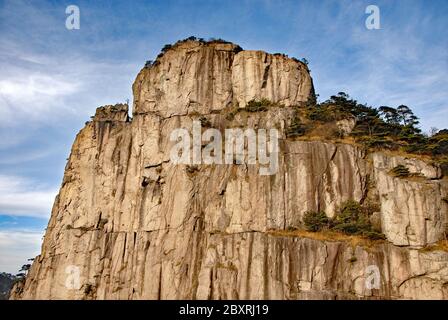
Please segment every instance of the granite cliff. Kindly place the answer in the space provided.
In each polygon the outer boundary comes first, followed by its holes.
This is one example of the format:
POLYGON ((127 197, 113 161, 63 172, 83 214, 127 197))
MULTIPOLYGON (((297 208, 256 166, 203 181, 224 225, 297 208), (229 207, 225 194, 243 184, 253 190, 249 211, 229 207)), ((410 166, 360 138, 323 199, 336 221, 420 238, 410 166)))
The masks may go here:
POLYGON ((312 80, 306 64, 283 55, 243 50, 234 44, 222 42, 183 41, 170 48, 140 71, 133 85, 134 100, 132 118, 128 114, 128 105, 120 104, 98 108, 94 117, 78 134, 72 148, 59 194, 56 198, 40 254, 34 261, 25 282, 15 286, 12 297, 16 299, 402 299, 448 299, 448 252, 437 249, 437 244, 446 239, 448 219, 448 184, 439 167, 416 158, 384 152, 368 152, 356 144, 315 140, 289 139, 286 134, 296 109, 305 104, 314 94, 312 80), (257 174, 261 166, 244 163, 227 165, 176 165, 170 162, 170 133, 177 128, 191 128, 195 119, 213 128, 276 128, 280 133, 279 167, 276 174, 268 176, 257 174), (306 211, 323 210, 332 218, 341 202, 351 199, 363 203, 368 199, 377 203, 376 224, 385 237, 382 241, 358 241, 311 236, 299 232, 306 211), (404 179, 390 175, 390 170, 400 164, 405 165, 419 178, 404 179), (244 111, 249 101, 270 100, 269 107, 261 112, 244 111), (377 270, 379 283, 373 287, 365 284, 372 266, 377 270), (79 285, 75 288, 66 285, 73 268, 79 272, 79 285))

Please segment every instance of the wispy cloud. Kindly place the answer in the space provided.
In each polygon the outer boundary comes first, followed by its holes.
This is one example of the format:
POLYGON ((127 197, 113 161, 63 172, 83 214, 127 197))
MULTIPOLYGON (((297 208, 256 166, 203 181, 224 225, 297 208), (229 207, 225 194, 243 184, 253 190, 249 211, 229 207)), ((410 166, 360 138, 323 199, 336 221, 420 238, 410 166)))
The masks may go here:
POLYGON ((383 1, 379 0, 374 3, 380 8, 381 30, 367 30, 364 24, 366 18, 365 7, 372 3, 368 1, 330 0, 317 2, 307 0, 298 2, 283 2, 279 9, 271 8, 271 14, 281 16, 287 21, 290 29, 288 36, 278 35, 288 41, 286 50, 289 54, 299 57, 305 57, 309 60, 316 89, 322 100, 340 91, 345 91, 360 102, 375 106, 388 105, 394 107, 404 103, 412 108, 421 119, 423 129, 428 130, 432 125, 441 128, 448 127, 448 117, 434 116, 438 112, 448 116, 448 79, 446 75, 448 68, 448 45, 444 32, 448 26, 448 21, 445 17, 448 12, 447 3, 442 1, 383 1))
MULTIPOLYGON (((98 41, 96 30, 90 28, 98 23, 94 18, 79 32, 70 32, 65 27, 65 3, 35 2, 17 0, 0 2, 0 31, 2 35, 0 42, 0 64, 2 71, 0 75, 0 116, 2 120, 0 127, 12 128, 25 125, 32 127, 45 127, 64 124, 71 125, 76 122, 78 129, 99 105, 125 101, 132 98, 130 85, 142 62, 138 65, 115 56, 110 57, 108 52, 113 52, 118 43, 124 48, 123 39, 106 39, 101 46, 92 46, 92 41, 98 41)), ((86 4, 83 8, 83 18, 89 16, 89 9, 96 6, 86 4)))
POLYGON ((10 125, 15 122, 23 121, 25 116, 28 122, 41 118, 48 118, 56 110, 68 112, 70 110, 60 103, 63 97, 77 92, 78 88, 78 83, 68 82, 63 79, 59 79, 53 75, 49 74, 35 74, 28 72, 21 72, 21 76, 9 77, 0 81, 0 116, 4 121, 10 125))
POLYGON ((52 205, 54 201, 57 191, 35 181, 21 177, 13 176, 0 175, 0 213, 6 213, 10 215, 45 217, 49 217, 51 212, 52 205))
POLYGON ((14 274, 18 273, 20 266, 30 263, 27 259, 36 257, 39 253, 43 235, 43 231, 40 232, 29 230, 16 231, 12 230, 0 230, 0 272, 6 272, 14 274))
POLYGON ((84 57, 64 56, 54 55, 51 61, 29 62, 25 63, 20 59, 13 59, 3 63, 3 70, 0 76, 0 116, 3 120, 0 126, 5 127, 19 126, 25 122, 29 125, 49 126, 56 120, 69 123, 77 119, 85 119, 93 112, 96 107, 112 98, 112 102, 123 102, 126 98, 130 98, 130 85, 132 77, 133 64, 115 63, 104 61, 97 61, 84 57))

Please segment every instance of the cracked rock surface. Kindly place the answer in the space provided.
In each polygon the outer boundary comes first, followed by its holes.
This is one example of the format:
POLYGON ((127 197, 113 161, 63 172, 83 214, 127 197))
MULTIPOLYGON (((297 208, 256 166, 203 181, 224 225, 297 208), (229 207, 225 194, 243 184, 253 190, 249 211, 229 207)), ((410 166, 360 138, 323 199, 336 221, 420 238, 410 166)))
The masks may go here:
POLYGON ((285 132, 294 114, 294 107, 307 101, 313 90, 311 77, 305 65, 285 56, 256 51, 239 51, 234 44, 188 41, 170 48, 152 67, 142 69, 133 84, 134 100, 133 117, 129 119, 127 105, 106 106, 98 109, 94 118, 78 134, 73 145, 59 193, 56 198, 40 255, 34 261, 25 282, 16 286, 11 296, 16 299, 411 299, 448 299, 448 252, 421 249, 446 238, 448 218, 448 204, 442 200, 448 193, 448 185, 438 168, 416 159, 377 153, 367 154, 356 145, 287 139, 285 132), (200 165, 193 169, 186 165, 176 165, 170 162, 170 133, 177 128, 191 129, 193 121, 205 116, 212 127, 222 131, 229 127, 278 129, 280 133, 279 172, 270 176, 259 175, 260 164, 200 165), (350 199, 363 202, 367 197, 377 199, 380 209, 377 218, 387 241, 367 247, 340 241, 329 241, 281 235, 271 231, 301 227, 304 212, 322 210, 333 217, 339 204, 350 199), (231 121, 226 118, 231 107, 244 108, 248 100, 264 98, 276 103, 265 112, 238 112, 231 121), (389 171, 398 164, 404 164, 413 172, 421 174, 418 179, 401 179, 390 175, 389 171), (369 275, 365 269, 373 265, 379 272, 379 283, 374 289, 366 285, 369 275), (71 288, 68 282, 72 270, 79 270, 79 288, 71 288))

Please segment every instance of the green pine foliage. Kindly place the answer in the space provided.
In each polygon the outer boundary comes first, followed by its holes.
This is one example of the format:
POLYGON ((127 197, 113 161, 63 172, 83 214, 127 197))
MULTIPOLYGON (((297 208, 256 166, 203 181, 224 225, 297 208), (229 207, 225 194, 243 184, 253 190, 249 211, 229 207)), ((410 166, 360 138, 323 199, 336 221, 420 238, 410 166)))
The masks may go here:
POLYGON ((329 226, 329 219, 323 211, 316 212, 312 211, 307 211, 309 212, 306 212, 303 218, 303 222, 307 231, 316 232, 320 231, 329 226))
POLYGON ((368 217, 372 214, 372 207, 367 205, 363 205, 353 200, 349 200, 342 203, 336 216, 334 220, 334 224, 333 229, 341 232, 346 234, 359 235, 366 237, 373 240, 385 239, 385 236, 377 230, 374 230, 368 217))
POLYGON ((307 126, 301 122, 301 121, 297 115, 291 122, 289 126, 286 130, 286 135, 288 138, 299 137, 297 136, 302 136, 306 133, 307 129, 307 126))
POLYGON ((306 212, 303 218, 303 222, 307 231, 316 232, 324 230, 330 230, 350 235, 358 235, 373 240, 381 240, 386 238, 379 230, 375 230, 372 225, 369 218, 377 208, 373 205, 365 204, 361 205, 359 202, 352 200, 348 200, 341 204, 337 213, 333 219, 328 218, 323 211, 316 212, 312 211, 306 212))
POLYGON ((403 177, 408 177, 410 176, 410 172, 408 168, 406 166, 402 165, 398 165, 392 169, 389 173, 394 176, 396 177, 405 178, 403 177))
POLYGON ((205 116, 201 116, 199 119, 200 122, 202 127, 206 127, 207 128, 211 127, 211 123, 210 120, 208 120, 205 116))
POLYGON ((267 99, 255 100, 254 99, 249 101, 244 109, 245 111, 252 112, 256 112, 267 111, 268 107, 273 106, 273 103, 267 99))
POLYGON ((383 149, 396 150, 400 149, 408 153, 433 156, 439 164, 444 165, 443 171, 448 173, 448 129, 441 130, 430 136, 423 134, 419 127, 419 119, 408 106, 401 105, 396 108, 385 106, 381 106, 377 108, 372 107, 359 103, 344 92, 340 92, 332 96, 327 100, 321 103, 310 101, 307 102, 305 108, 308 119, 315 122, 325 123, 354 117, 356 120, 356 125, 351 134, 357 142, 362 144, 369 149, 383 149))

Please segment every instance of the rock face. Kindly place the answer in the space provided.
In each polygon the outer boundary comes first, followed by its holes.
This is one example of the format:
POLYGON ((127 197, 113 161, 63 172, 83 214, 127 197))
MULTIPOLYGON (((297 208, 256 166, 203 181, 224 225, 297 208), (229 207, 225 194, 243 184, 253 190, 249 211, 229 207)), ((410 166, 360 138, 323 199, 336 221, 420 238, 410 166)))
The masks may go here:
POLYGON ((151 68, 144 68, 138 75, 133 85, 135 114, 154 112, 164 118, 195 113, 207 114, 216 111, 222 110, 234 104, 244 107, 249 100, 265 98, 288 106, 297 104, 307 100, 312 88, 312 81, 306 66, 302 63, 279 55, 274 55, 259 51, 240 51, 239 47, 233 44, 211 43, 206 45, 192 40, 176 45, 175 49, 168 50, 151 68))
POLYGON ((25 283, 15 288, 12 297, 18 299, 338 299, 381 298, 448 299, 448 252, 421 249, 445 238, 448 220, 448 204, 442 200, 448 193, 448 186, 439 169, 416 159, 388 155, 381 153, 367 154, 355 145, 286 139, 285 131, 294 115, 294 107, 306 102, 313 92, 312 81, 305 64, 281 55, 273 55, 258 51, 241 51, 234 44, 187 41, 176 45, 149 67, 139 73, 133 86, 134 98, 133 119, 129 119, 126 105, 106 106, 98 109, 95 116, 76 136, 59 194, 56 198, 40 255, 35 259, 25 283), (259 175, 261 164, 184 165, 171 163, 170 151, 175 142, 170 140, 170 133, 177 128, 192 130, 193 121, 206 118, 208 126, 222 130, 229 127, 278 129, 281 133, 278 172, 269 176, 259 175), (351 199, 362 202, 368 198, 377 199, 380 209, 376 218, 388 240, 369 247, 343 242, 288 236, 278 231, 301 227, 303 214, 310 210, 324 210, 331 217, 343 201, 351 199), (266 112, 239 112, 230 121, 227 114, 234 107, 244 108, 251 99, 264 99, 274 102, 266 112), (388 172, 399 163, 422 175, 417 179, 402 179, 391 176, 388 172), (372 276, 376 276, 373 286, 368 284, 372 276))
POLYGON ((446 197, 448 184, 446 180, 440 180, 441 173, 439 168, 428 165, 421 161, 399 157, 390 157, 380 154, 373 154, 375 180, 378 185, 377 189, 381 200, 381 206, 383 231, 389 240, 396 245, 403 246, 423 246, 441 240, 447 232, 447 204, 442 199, 446 197), (422 179, 409 180, 392 177, 388 172, 399 164, 407 166, 412 173, 421 175, 422 179))

